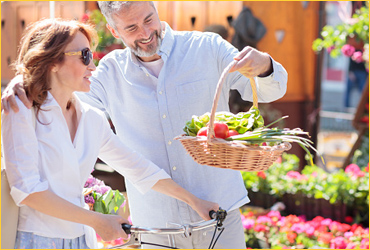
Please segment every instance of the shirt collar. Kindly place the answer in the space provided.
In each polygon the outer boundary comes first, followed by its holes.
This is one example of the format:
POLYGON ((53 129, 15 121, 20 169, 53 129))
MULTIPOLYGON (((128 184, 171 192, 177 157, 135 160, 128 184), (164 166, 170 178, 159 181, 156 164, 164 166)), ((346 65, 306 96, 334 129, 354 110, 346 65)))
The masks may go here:
POLYGON ((173 31, 169 25, 165 21, 161 22, 165 24, 165 35, 164 35, 160 49, 158 53, 161 57, 163 53, 164 54, 168 57, 169 57, 172 50, 172 48, 174 44, 174 36, 173 31))
MULTIPOLYGON (((47 97, 45 101, 41 106, 41 109, 44 109, 54 107, 60 107, 58 103, 50 92, 48 91, 47 93, 47 97)), ((72 94, 75 101, 75 106, 77 114, 78 119, 80 118, 82 113, 84 113, 84 105, 75 93, 72 94)))
MULTIPOLYGON (((165 26, 165 31, 164 35, 160 49, 158 53, 158 55, 162 57, 163 53, 164 54, 168 57, 169 57, 171 51, 174 43, 174 36, 173 31, 167 22, 162 21, 162 25, 163 23, 165 26)), ((134 53, 130 51, 129 55, 132 62, 138 66, 139 66, 139 62, 138 59, 134 53)))

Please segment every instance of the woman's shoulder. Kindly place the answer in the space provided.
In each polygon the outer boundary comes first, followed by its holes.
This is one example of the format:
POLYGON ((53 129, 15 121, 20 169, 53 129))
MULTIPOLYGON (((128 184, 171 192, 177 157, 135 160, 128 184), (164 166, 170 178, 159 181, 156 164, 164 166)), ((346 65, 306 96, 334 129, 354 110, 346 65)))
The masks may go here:
POLYGON ((14 112, 11 108, 10 110, 11 110, 9 114, 9 115, 11 114, 15 115, 17 114, 27 116, 25 115, 30 115, 32 112, 32 108, 27 108, 23 102, 22 102, 18 96, 15 96, 16 103, 19 109, 19 111, 18 112, 14 112))

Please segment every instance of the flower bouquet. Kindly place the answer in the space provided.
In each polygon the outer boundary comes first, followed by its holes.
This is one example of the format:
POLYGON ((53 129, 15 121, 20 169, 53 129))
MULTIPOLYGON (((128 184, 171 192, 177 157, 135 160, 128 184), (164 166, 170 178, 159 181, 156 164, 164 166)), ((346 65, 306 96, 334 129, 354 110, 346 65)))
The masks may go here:
POLYGON ((120 207, 124 206, 125 199, 124 195, 117 190, 113 190, 108 186, 105 185, 103 181, 97 179, 90 175, 84 186, 84 193, 83 191, 85 201, 89 206, 90 210, 91 210, 105 214, 109 214, 116 213, 120 207))

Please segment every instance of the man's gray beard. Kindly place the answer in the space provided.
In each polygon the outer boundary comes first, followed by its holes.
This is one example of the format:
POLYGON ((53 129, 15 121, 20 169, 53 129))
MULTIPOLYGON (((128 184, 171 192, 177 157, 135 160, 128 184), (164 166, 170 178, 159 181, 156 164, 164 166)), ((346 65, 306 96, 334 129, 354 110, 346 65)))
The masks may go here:
POLYGON ((162 40, 158 35, 157 38, 157 42, 158 46, 156 47, 155 51, 143 51, 138 45, 137 49, 127 45, 121 37, 121 40, 125 46, 126 47, 130 49, 137 57, 150 57, 158 53, 160 49, 162 41, 162 40))

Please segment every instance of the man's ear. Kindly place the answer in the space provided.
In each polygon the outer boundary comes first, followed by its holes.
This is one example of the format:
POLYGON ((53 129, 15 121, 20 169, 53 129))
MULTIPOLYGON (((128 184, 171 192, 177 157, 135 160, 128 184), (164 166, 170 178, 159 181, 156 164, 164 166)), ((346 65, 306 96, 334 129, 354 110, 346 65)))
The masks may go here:
POLYGON ((113 28, 114 27, 112 27, 108 24, 106 24, 106 26, 114 37, 117 39, 121 39, 120 38, 118 34, 113 28))

